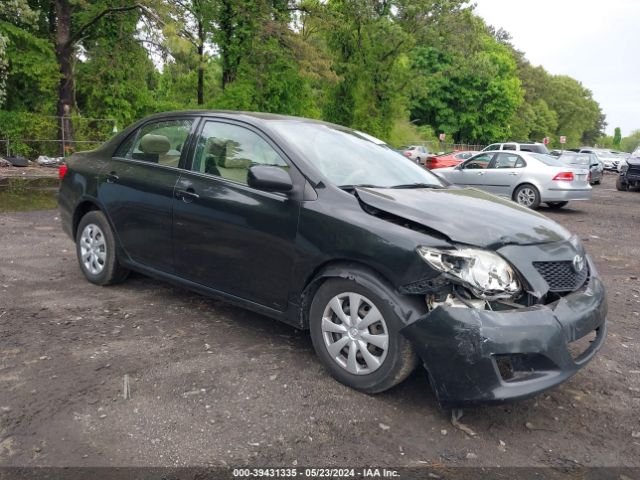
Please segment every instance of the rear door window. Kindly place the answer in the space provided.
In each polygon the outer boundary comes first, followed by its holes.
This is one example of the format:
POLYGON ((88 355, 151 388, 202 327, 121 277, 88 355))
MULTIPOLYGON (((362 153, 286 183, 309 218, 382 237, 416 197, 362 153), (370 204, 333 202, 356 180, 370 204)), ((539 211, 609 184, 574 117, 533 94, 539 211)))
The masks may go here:
POLYGON ((193 125, 193 119, 173 119, 157 121, 149 123, 140 128, 135 137, 135 141, 131 142, 131 147, 125 152, 123 148, 128 144, 129 139, 119 148, 117 153, 122 157, 172 167, 178 167, 183 150, 186 144, 193 125))
POLYGON ((492 168, 498 169, 513 168, 519 168, 524 165, 524 163, 520 156, 515 154, 509 153, 499 153, 495 156, 492 168))

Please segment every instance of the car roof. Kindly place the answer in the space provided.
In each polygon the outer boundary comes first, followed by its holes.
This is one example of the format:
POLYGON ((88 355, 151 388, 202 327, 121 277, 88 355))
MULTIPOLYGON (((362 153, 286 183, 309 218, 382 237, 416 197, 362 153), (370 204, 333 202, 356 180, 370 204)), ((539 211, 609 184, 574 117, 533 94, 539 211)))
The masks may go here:
POLYGON ((196 109, 184 110, 161 112, 153 114, 144 118, 145 121, 170 117, 189 116, 211 116, 260 121, 291 121, 322 124, 329 125, 347 130, 353 130, 343 126, 320 120, 308 118, 270 113, 246 111, 222 110, 196 109))

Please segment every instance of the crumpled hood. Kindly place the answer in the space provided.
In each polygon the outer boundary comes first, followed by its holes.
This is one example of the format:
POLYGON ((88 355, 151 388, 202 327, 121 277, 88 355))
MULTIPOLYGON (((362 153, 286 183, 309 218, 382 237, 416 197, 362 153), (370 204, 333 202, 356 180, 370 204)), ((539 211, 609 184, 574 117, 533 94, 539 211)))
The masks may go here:
POLYGON ((473 188, 453 188, 443 189, 410 189, 356 188, 357 195, 364 204, 374 208, 417 223, 441 233, 454 242, 489 248, 497 248, 503 245, 512 244, 524 245, 555 242, 569 239, 571 234, 555 222, 542 215, 515 203, 473 188))

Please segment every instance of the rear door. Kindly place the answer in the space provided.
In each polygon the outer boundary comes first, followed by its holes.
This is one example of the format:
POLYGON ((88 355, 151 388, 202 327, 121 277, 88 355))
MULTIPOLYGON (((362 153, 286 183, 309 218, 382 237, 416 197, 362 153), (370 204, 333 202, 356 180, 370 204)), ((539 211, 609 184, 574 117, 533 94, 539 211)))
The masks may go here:
POLYGON ((247 186, 247 170, 254 165, 273 165, 287 170, 295 182, 303 179, 281 150, 258 130, 246 124, 222 119, 204 121, 193 157, 178 181, 173 215, 175 247, 176 273, 182 277, 216 290, 281 311, 286 309, 295 253, 295 243, 300 202, 288 195, 257 190, 247 186))
POLYGON ((114 227, 120 243, 126 254, 135 262, 165 272, 173 272, 172 219, 172 210, 174 189, 179 176, 179 165, 186 160, 186 147, 195 123, 195 118, 169 118, 162 120, 153 120, 143 125, 129 136, 120 146, 104 171, 107 180, 100 185, 98 195, 114 227))
POLYGON ((503 151, 495 155, 485 174, 486 189, 494 194, 510 198, 516 185, 518 185, 524 168, 526 164, 522 157, 516 153, 503 151))

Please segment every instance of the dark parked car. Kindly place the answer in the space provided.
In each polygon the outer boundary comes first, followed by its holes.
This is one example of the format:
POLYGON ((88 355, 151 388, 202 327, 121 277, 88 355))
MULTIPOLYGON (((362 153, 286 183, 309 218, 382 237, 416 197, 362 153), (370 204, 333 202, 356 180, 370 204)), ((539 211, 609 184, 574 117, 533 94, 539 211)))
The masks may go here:
POLYGON ((630 188, 640 188, 640 147, 626 161, 622 166, 616 182, 616 189, 622 191, 626 191, 630 188))
POLYGON ((88 280, 100 286, 122 282, 130 269, 206 294, 216 296, 309 331, 317 354, 332 375, 342 383, 370 394, 383 391, 404 380, 419 363, 425 366, 439 402, 447 406, 497 402, 525 398, 563 382, 584 366, 604 343, 607 307, 603 283, 579 239, 551 220, 512 202, 472 188, 447 187, 437 176, 356 131, 318 121, 256 113, 194 111, 159 114, 133 124, 97 150, 74 154, 68 159, 59 197, 63 229, 75 240, 79 266, 88 280))

